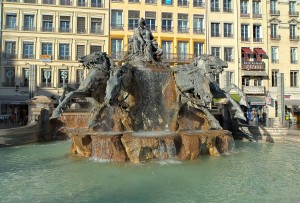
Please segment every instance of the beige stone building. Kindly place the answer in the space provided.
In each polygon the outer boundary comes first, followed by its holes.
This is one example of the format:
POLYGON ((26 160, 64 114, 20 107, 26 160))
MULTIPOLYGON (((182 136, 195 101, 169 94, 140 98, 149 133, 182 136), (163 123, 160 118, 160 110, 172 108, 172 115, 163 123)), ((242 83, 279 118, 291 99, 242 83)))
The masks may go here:
MULTIPOLYGON (((77 57, 88 54, 95 51, 109 51, 109 43, 108 39, 109 31, 109 0, 6 0, 1 3, 2 9, 1 16, 2 24, 1 57, 0 82, 0 114, 8 114, 15 111, 16 113, 21 111, 22 106, 29 97, 28 92, 29 76, 29 67, 34 66, 37 82, 36 94, 55 97, 61 94, 63 84, 69 84, 75 86, 79 83, 86 73, 77 61, 77 57)), ((21 117, 20 112, 16 117, 21 117)))

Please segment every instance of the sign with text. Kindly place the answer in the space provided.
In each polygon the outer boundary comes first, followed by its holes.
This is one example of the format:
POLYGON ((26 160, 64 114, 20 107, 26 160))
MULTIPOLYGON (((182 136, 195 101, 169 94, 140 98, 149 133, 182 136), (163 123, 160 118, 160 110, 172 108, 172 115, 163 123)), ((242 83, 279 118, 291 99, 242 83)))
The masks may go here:
POLYGON ((265 88, 262 86, 244 86, 243 89, 244 93, 247 94, 265 94, 265 88))

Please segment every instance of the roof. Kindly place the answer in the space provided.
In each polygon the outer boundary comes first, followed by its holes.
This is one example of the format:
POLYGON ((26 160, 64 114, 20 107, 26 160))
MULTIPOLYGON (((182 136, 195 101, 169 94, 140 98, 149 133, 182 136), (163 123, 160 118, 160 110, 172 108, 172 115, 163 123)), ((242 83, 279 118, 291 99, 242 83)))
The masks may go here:
POLYGON ((246 54, 253 54, 252 50, 250 48, 246 47, 242 47, 241 49, 243 53, 244 52, 246 54))
POLYGON ((266 52, 261 48, 254 48, 254 52, 258 53, 256 54, 266 55, 266 52))
POLYGON ((268 77, 268 74, 264 71, 259 71, 255 70, 257 71, 252 71, 242 70, 242 76, 257 76, 268 77))
POLYGON ((29 98, 29 96, 21 96, 15 95, 17 96, 13 95, 15 96, 0 96, 0 103, 3 104, 27 104, 26 100, 30 99, 29 98))

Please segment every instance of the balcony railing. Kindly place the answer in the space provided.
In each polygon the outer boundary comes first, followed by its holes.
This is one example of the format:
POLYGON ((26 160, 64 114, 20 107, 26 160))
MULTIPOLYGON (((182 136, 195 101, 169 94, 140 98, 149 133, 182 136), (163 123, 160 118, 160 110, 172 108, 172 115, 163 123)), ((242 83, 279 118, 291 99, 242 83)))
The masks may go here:
POLYGON ((178 6, 189 6, 189 1, 185 0, 178 0, 178 6))
POLYGON ((59 28, 59 32, 62 33, 71 33, 72 31, 72 29, 70 28, 59 28))
POLYGON ((113 2, 124 2, 124 0, 110 0, 113 2))
POLYGON ((22 83, 20 83, 20 87, 28 87, 29 85, 28 81, 22 83))
POLYGON ((299 36, 295 35, 290 35, 290 40, 293 41, 299 41, 299 36))
POLYGON ((241 37, 241 41, 246 42, 250 42, 250 37, 241 37))
POLYGON ((234 62, 234 59, 232 58, 225 58, 223 59, 227 62, 234 62))
POLYGON ((157 0, 145 0, 145 3, 148 4, 157 4, 157 0))
POLYGON ((3 58, 6 59, 16 59, 17 58, 17 54, 9 53, 3 53, 3 58))
POLYGON ((122 59, 123 57, 123 56, 122 52, 115 53, 113 52, 112 51, 111 56, 112 58, 116 60, 122 59))
POLYGON ((85 34, 86 33, 86 29, 79 29, 78 27, 77 32, 79 34, 85 34))
POLYGON ((280 14, 280 10, 270 10, 270 15, 275 16, 279 16, 280 14))
POLYGON ((223 12, 228 12, 229 13, 233 12, 233 9, 228 7, 224 7, 223 10, 223 12))
POLYGON ((265 87, 263 86, 243 86, 243 92, 246 94, 265 94, 265 87))
POLYGON ((49 88, 53 87, 53 84, 51 83, 42 82, 44 83, 40 83, 39 87, 44 88, 49 88))
POLYGON ((15 87, 15 82, 2 82, 2 86, 5 87, 15 87))
POLYGON ((178 33, 189 33, 189 28, 185 27, 178 27, 178 33))
POLYGON ((87 6, 87 2, 83 2, 79 1, 77 2, 77 6, 86 7, 87 6))
POLYGON ((220 8, 218 7, 211 7, 211 12, 220 12, 220 8))
POLYGON ((129 3, 140 3, 140 0, 128 0, 129 3))
POLYGON ((271 40, 281 40, 281 36, 277 34, 274 34, 270 35, 271 40))
POLYGON ((279 59, 272 59, 271 62, 276 64, 279 63, 279 59))
POLYGON ((242 17, 246 17, 249 18, 250 17, 250 13, 240 13, 241 18, 242 17))
POLYGON ((289 11, 289 16, 292 17, 299 17, 299 12, 297 11, 289 11))
POLYGON ((162 26, 161 28, 162 32, 173 32, 173 27, 166 26, 162 26))
POLYGON ((157 26, 153 25, 148 27, 151 31, 156 32, 157 30, 157 26))
POLYGON ((193 60, 195 56, 194 54, 183 54, 169 53, 165 53, 162 57, 162 61, 166 62, 170 62, 179 63, 177 62, 184 63, 191 63, 193 60))
POLYGON ((36 27, 27 26, 23 26, 22 29, 24 31, 36 31, 36 27))
POLYGON ((298 64, 298 61, 296 60, 291 60, 291 64, 298 64))
POLYGON ((265 70, 265 63, 263 62, 247 61, 243 61, 245 62, 242 62, 242 69, 249 70, 265 70))
POLYGON ((104 7, 104 4, 102 3, 96 3, 92 2, 91 5, 91 7, 95 7, 102 8, 104 7))
POLYGON ((123 30, 124 29, 124 25, 122 24, 111 24, 111 29, 116 30, 123 30))
POLYGON ((68 0, 60 0, 60 5, 70 5, 68 6, 72 5, 72 1, 68 0))
POLYGON ((211 35, 211 37, 220 37, 220 33, 218 33, 212 32, 211 35))
POLYGON ((5 0, 5 2, 21 2, 18 0, 5 0))
POLYGON ((70 56, 65 56, 59 55, 58 58, 58 60, 70 60, 70 56))
POLYGON ((57 88, 60 88, 68 86, 69 85, 66 81, 66 83, 57 83, 57 88))
POLYGON ((253 18, 262 18, 262 14, 258 13, 253 13, 252 17, 253 15, 253 18))
POLYGON ((193 5, 193 7, 197 7, 204 8, 205 7, 205 3, 201 1, 196 1, 194 0, 193 5))
POLYGON ((38 1, 34 0, 24 0, 24 3, 32 3, 34 4, 38 1))
POLYGON ((231 33, 224 33, 224 37, 229 38, 233 38, 233 34, 231 33))
POLYGON ((253 38, 253 42, 262 42, 262 38, 253 38))
POLYGON ((173 0, 162 0, 162 5, 173 5, 174 1, 173 3, 173 0))
POLYGON ((54 28, 50 27, 42 27, 41 30, 43 32, 53 32, 56 30, 54 28))
POLYGON ((139 26, 136 24, 128 24, 128 28, 129 30, 133 30, 139 26))
POLYGON ((91 29, 90 32, 92 34, 97 34, 102 35, 103 34, 103 30, 99 29, 91 29))
POLYGON ((22 59, 34 59, 35 57, 35 55, 33 54, 23 54, 22 57, 22 59))
POLYGON ((196 34, 204 34, 204 29, 202 28, 193 28, 193 33, 196 34))
POLYGON ((5 25, 4 24, 3 29, 8 30, 18 30, 19 29, 18 26, 5 25))
POLYGON ((45 4, 56 4, 55 1, 56 0, 43 0, 42 3, 45 4))

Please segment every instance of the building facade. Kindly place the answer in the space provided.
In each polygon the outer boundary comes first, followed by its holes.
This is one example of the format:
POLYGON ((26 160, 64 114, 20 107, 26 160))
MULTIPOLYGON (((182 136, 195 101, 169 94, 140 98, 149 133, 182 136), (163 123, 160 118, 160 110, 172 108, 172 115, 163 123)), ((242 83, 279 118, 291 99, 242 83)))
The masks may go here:
MULTIPOLYGON (((4 0, 2 3, 2 31, 1 64, 0 77, 1 81, 0 90, 0 104, 1 102, 0 114, 17 113, 29 97, 28 93, 29 75, 29 66, 33 67, 36 80, 36 94, 50 96, 54 98, 61 94, 63 85, 68 84, 76 86, 83 78, 86 72, 77 61, 77 58, 95 51, 109 51, 109 43, 108 39, 109 31, 109 0, 78 0, 74 1, 66 0, 4 0)), ((21 116, 17 114, 17 118, 21 116)))

